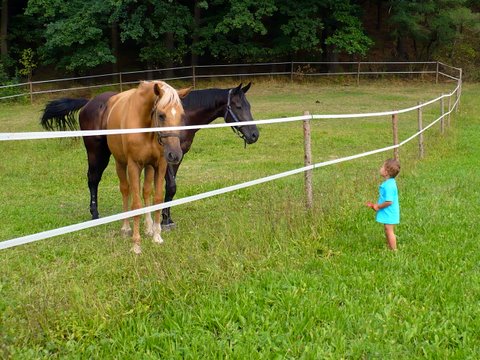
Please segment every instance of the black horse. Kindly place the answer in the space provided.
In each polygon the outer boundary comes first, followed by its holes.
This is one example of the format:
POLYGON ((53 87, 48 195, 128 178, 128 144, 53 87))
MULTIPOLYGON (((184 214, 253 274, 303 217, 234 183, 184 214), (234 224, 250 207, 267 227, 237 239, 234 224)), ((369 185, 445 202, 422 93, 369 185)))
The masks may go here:
MULTIPOLYGON (((245 95, 252 83, 250 83, 242 88, 242 83, 238 87, 227 89, 209 89, 192 91, 182 101, 186 117, 185 125, 200 125, 207 124, 222 116, 225 121, 231 123, 235 122, 252 121, 250 105, 245 95)), ((107 128, 104 114, 108 100, 116 92, 107 92, 99 95, 91 100, 82 98, 78 99, 64 98, 51 101, 46 106, 40 123, 46 130, 64 130, 69 129, 73 130, 77 128, 75 113, 80 110, 79 117, 80 130, 103 130, 107 128)), ((108 165, 111 154, 105 135, 83 137, 88 159, 88 185, 90 192, 90 211, 93 220, 98 218, 98 186, 104 171, 108 165)), ((165 178, 165 202, 172 200, 176 192, 176 176, 181 162, 176 165, 168 166, 165 178)), ((245 144, 252 144, 258 140, 259 132, 255 125, 244 125, 231 128, 244 140, 245 144)), ((188 152, 198 129, 181 131, 181 146, 184 155, 188 152)), ((162 210, 162 228, 167 229, 175 226, 170 214, 170 207, 162 210)), ((145 169, 144 194, 145 202, 149 203, 149 196, 151 189, 149 169, 145 169)))

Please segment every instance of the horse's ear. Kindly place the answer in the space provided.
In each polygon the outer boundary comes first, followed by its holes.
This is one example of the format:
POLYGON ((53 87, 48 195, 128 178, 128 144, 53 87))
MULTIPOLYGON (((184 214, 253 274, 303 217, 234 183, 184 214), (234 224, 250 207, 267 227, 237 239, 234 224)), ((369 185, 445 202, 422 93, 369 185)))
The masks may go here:
POLYGON ((159 85, 160 84, 155 83, 153 89, 156 96, 161 97, 163 96, 163 91, 159 85))
POLYGON ((243 93, 246 93, 249 89, 250 88, 252 83, 250 81, 246 86, 242 88, 243 93))
POLYGON ((179 95, 180 99, 182 99, 188 95, 192 89, 194 87, 189 87, 187 88, 182 89, 178 90, 177 89, 178 97, 179 95))
POLYGON ((235 88, 233 90, 234 93, 238 93, 240 90, 242 86, 242 83, 240 83, 239 86, 238 86, 235 88))

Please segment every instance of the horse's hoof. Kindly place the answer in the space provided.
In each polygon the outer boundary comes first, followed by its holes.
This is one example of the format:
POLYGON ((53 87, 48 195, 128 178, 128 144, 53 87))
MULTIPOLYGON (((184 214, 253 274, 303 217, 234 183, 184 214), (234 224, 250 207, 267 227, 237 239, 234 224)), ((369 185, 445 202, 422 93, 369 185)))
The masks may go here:
POLYGON ((154 228, 150 227, 147 226, 145 230, 145 234, 148 236, 153 236, 154 232, 153 233, 153 229, 154 228))
POLYGON ((161 236, 160 234, 155 234, 153 238, 153 242, 159 244, 163 243, 164 241, 161 236))
POLYGON ((161 225, 162 231, 168 231, 172 230, 176 228, 176 223, 172 222, 173 223, 163 224, 161 225))
POLYGON ((121 235, 125 237, 131 237, 132 235, 132 229, 130 228, 122 228, 121 231, 121 235))
POLYGON ((145 221, 144 225, 145 227, 145 234, 149 236, 153 236, 154 232, 153 227, 153 222, 152 220, 147 218, 145 221))
POLYGON ((140 245, 136 244, 135 243, 131 250, 133 252, 137 255, 141 254, 142 252, 140 245))

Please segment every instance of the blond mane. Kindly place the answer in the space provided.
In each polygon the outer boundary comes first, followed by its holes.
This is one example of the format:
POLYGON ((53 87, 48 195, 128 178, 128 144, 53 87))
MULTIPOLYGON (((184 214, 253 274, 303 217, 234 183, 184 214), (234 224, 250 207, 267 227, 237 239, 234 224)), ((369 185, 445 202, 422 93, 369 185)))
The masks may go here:
POLYGON ((155 81, 144 81, 141 83, 148 84, 158 84, 163 91, 164 92, 162 97, 157 105, 161 108, 164 108, 171 105, 177 105, 177 106, 181 105, 181 101, 176 90, 171 86, 165 82, 157 80, 153 80, 155 81))

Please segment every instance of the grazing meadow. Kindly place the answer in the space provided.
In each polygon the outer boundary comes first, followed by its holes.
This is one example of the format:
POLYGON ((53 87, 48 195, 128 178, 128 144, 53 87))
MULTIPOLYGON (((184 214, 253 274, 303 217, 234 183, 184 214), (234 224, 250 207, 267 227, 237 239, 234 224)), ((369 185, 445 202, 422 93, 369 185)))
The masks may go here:
MULTIPOLYGON (((417 138, 400 148, 401 171, 398 178, 402 222, 396 229, 399 250, 394 254, 386 248, 382 226, 375 222, 373 211, 365 206, 366 201, 376 201, 381 178, 378 171, 384 159, 392 157, 391 151, 313 170, 314 205, 310 211, 305 208, 304 175, 300 174, 172 208, 176 229, 162 234, 165 242, 159 246, 143 235, 141 256, 130 253, 131 239, 122 236, 117 222, 0 251, 0 358, 23 359, 82 358, 123 359, 321 359, 325 358, 382 359, 475 359, 480 353, 480 244, 477 226, 480 221, 478 158, 480 147, 480 84, 464 84, 459 112, 453 112, 443 135, 437 123, 425 133, 425 157, 419 160, 417 138)), ((89 220, 86 153, 80 138, 0 142, 0 241, 89 220)), ((177 199, 304 166, 302 122, 261 125, 259 142, 247 146, 228 128, 200 130, 177 175, 177 199)), ((386 111, 410 107, 454 90, 455 84, 416 80, 362 80, 359 86, 346 78, 333 81, 306 81, 256 80, 247 95, 255 120, 313 114, 360 113, 386 111)), ((389 117, 311 121, 313 162, 317 163, 392 145, 392 123, 389 117)), ((28 102, 0 103, 0 132, 40 131, 39 118, 47 96, 28 102)), ((112 158, 99 187, 99 209, 101 217, 121 212, 121 198, 112 158)), ((417 111, 399 116, 399 141, 417 132, 417 111)), ((440 105, 436 102, 423 110, 424 125, 439 117, 440 105)), ((203 82, 200 87, 230 87, 239 82, 203 82)))

